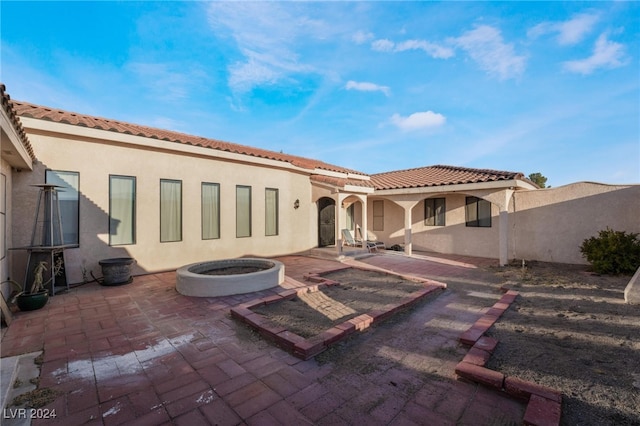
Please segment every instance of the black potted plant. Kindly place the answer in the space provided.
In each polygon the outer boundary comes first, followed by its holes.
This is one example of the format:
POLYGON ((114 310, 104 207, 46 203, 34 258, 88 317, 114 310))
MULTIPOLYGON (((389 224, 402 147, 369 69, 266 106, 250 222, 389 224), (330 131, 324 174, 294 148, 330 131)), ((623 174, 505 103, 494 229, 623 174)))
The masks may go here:
POLYGON ((48 301, 49 293, 46 287, 62 271, 62 259, 58 259, 53 268, 50 279, 45 282, 44 277, 44 272, 47 271, 47 262, 43 261, 39 262, 34 269, 34 278, 32 284, 23 288, 19 283, 12 280, 5 281, 14 287, 17 291, 11 299, 12 304, 14 301, 21 311, 30 311, 39 309, 45 306, 48 301))

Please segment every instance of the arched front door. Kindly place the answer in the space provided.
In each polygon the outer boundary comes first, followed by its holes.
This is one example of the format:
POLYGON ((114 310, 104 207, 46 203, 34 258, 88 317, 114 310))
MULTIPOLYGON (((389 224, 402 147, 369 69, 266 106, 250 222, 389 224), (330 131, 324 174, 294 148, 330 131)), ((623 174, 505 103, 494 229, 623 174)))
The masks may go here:
POLYGON ((335 232, 335 201, 330 198, 324 197, 318 200, 318 219, 319 217, 318 232, 319 237, 318 246, 321 247, 335 245, 336 241, 335 232))

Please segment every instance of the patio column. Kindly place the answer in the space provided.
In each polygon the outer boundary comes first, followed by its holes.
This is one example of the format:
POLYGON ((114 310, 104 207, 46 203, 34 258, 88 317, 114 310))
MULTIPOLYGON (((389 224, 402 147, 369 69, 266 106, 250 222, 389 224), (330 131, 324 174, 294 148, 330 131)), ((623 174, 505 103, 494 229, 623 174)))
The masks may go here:
POLYGON ((346 219, 345 210, 343 206, 343 201, 347 198, 348 194, 338 193, 336 199, 336 213, 335 217, 336 241, 336 248, 338 255, 341 255, 343 251, 343 243, 342 228, 344 228, 343 223, 346 223, 346 219))
POLYGON ((404 226, 405 230, 404 241, 405 246, 404 249, 405 254, 409 256, 412 254, 412 206, 404 206, 404 226))
POLYGON ((501 206, 499 214, 499 262, 500 266, 505 266, 508 262, 508 211, 501 206))
POLYGON ((362 239, 365 241, 369 240, 368 239, 368 222, 367 217, 368 219, 367 208, 367 201, 366 197, 361 197, 362 207, 362 239))
POLYGON ((508 224, 509 205, 514 192, 514 188, 509 188, 501 190, 490 192, 477 191, 473 192, 480 198, 482 198, 498 206, 499 210, 498 223, 499 221, 498 241, 499 245, 498 250, 499 266, 504 266, 508 264, 509 250, 508 251, 509 241, 509 222, 508 224))
POLYGON ((499 207, 499 262, 500 266, 504 266, 508 264, 509 225, 508 217, 509 211, 509 204, 514 192, 514 189, 508 189, 503 191, 504 198, 500 200, 499 207))

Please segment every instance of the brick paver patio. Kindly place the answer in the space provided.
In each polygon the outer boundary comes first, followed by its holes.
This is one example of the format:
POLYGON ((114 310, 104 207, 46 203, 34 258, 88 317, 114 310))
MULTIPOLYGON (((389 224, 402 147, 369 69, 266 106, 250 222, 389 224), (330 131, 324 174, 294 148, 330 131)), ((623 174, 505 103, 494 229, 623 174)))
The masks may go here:
MULTIPOLYGON (((175 292, 175 274, 171 272, 136 277, 131 284, 119 287, 102 287, 93 282, 52 298, 43 310, 17 314, 2 341, 2 357, 44 350, 39 386, 57 389, 61 394, 47 408, 57 410, 54 420, 34 420, 34 424, 99 424, 108 425, 197 424, 372 425, 521 424, 526 404, 478 385, 458 380, 453 369, 468 351, 457 342, 460 335, 500 298, 499 286, 492 274, 478 267, 498 264, 493 260, 423 254, 410 258, 401 255, 381 253, 349 264, 390 270, 446 282, 449 288, 438 296, 313 358, 304 362, 267 342, 229 316, 229 308, 255 298, 273 295, 273 291, 219 298, 189 298, 175 292)), ((282 287, 296 286, 306 273, 335 269, 340 263, 303 256, 287 256, 277 259, 284 263, 289 280, 282 287)))

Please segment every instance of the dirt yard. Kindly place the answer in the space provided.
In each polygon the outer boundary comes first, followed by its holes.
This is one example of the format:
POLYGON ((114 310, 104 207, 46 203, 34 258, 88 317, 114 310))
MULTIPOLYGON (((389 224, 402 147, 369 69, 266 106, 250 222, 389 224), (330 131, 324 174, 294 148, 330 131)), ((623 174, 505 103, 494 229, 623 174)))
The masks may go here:
POLYGON ((307 338, 318 334, 353 317, 381 308, 387 304, 400 301, 409 294, 424 287, 423 283, 406 280, 400 277, 379 272, 350 268, 321 275, 324 277, 339 282, 338 286, 323 287, 318 295, 310 294, 306 296, 309 300, 303 301, 299 297, 286 301, 254 309, 258 313, 267 317, 274 322, 303 337, 307 338), (330 304, 337 305, 337 309, 344 314, 338 317, 330 315, 330 309, 324 314, 320 312, 330 304), (318 305, 316 310, 309 306, 314 304, 318 305))
POLYGON ((521 294, 511 307, 488 333, 499 340, 498 348, 487 366, 510 376, 515 376, 557 389, 564 393, 562 425, 640 425, 640 306, 624 304, 623 291, 631 277, 598 276, 588 272, 586 267, 538 263, 532 263, 523 268, 518 265, 494 272, 505 280, 505 286, 517 291, 521 294))
MULTIPOLYGON (((531 262, 526 267, 516 266, 488 269, 503 286, 517 291, 521 294, 488 333, 499 340, 499 345, 487 366, 503 373, 557 389, 564 394, 562 425, 640 425, 640 306, 624 304, 623 293, 630 276, 600 276, 589 273, 587 267, 531 262)), ((304 337, 315 335, 351 317, 391 302, 418 288, 419 284, 375 272, 363 274, 352 269, 336 273, 328 277, 344 284, 323 290, 328 296, 355 311, 352 315, 333 321, 310 308, 300 300, 270 305, 258 311, 304 337)), ((358 351, 363 337, 325 352, 319 358, 319 362, 343 362, 345 351, 358 351)), ((466 348, 459 344, 456 348, 446 348, 448 357, 453 357, 455 362, 464 356, 466 348)), ((394 327, 397 321, 405 321, 410 313, 404 313, 383 324, 381 328, 394 327)), ((462 294, 466 291, 463 282, 451 286, 462 294)), ((366 368, 361 360, 355 367, 366 368)))

